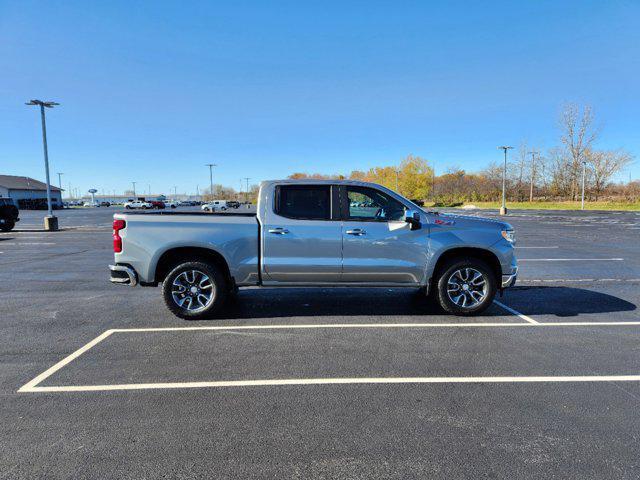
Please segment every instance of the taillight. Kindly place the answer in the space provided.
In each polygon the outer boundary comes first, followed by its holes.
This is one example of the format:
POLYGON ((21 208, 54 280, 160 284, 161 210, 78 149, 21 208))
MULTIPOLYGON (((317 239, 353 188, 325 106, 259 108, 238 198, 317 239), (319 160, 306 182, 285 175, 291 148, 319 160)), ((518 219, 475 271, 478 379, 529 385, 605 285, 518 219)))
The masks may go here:
POLYGON ((120 236, 119 231, 125 228, 126 224, 125 220, 115 219, 113 222, 113 249, 116 254, 122 252, 122 239, 120 236))

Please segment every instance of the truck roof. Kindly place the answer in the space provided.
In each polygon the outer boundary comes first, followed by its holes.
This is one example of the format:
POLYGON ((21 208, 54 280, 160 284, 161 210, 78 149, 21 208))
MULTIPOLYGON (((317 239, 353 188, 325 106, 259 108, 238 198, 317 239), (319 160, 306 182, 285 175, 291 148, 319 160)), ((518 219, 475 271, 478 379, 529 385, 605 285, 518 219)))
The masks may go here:
POLYGON ((272 184, 337 184, 354 185, 374 187, 384 187, 381 185, 375 183, 349 179, 316 179, 308 178, 306 179, 294 179, 272 180, 268 180, 261 182, 261 187, 272 184))

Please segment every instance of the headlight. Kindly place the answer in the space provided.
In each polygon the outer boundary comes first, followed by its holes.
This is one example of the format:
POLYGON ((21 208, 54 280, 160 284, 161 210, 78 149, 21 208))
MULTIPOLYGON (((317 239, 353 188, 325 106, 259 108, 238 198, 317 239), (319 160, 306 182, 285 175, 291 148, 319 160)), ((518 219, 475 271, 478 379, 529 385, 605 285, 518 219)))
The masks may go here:
POLYGON ((501 233, 504 239, 508 241, 510 243, 514 245, 516 241, 515 236, 515 231, 513 230, 502 230, 501 233))

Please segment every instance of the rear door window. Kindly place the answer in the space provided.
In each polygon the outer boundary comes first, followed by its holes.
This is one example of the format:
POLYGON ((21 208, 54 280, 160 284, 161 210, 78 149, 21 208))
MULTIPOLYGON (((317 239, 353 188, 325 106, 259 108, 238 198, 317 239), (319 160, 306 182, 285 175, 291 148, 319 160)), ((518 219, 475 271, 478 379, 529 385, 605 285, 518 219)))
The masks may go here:
POLYGON ((328 220, 331 218, 331 189, 330 185, 283 185, 278 187, 278 193, 276 197, 276 206, 275 210, 278 215, 295 219, 328 220))

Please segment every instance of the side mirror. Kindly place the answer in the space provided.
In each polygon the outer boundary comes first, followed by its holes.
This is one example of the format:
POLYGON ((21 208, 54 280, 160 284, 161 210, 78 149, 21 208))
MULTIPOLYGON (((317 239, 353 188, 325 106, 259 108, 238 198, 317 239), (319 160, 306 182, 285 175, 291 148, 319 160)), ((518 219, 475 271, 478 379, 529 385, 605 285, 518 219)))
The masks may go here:
POLYGON ((414 210, 407 210, 405 213, 405 221, 410 224, 410 229, 413 230, 419 230, 421 227, 420 215, 418 211, 414 210))

